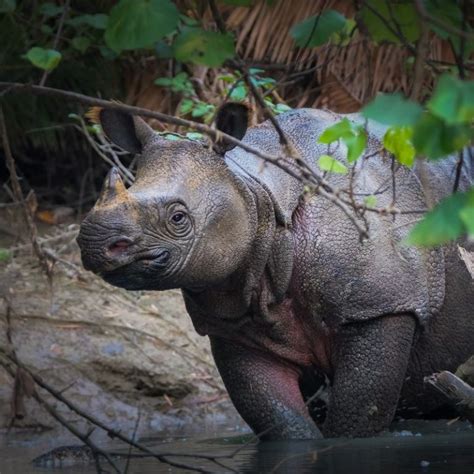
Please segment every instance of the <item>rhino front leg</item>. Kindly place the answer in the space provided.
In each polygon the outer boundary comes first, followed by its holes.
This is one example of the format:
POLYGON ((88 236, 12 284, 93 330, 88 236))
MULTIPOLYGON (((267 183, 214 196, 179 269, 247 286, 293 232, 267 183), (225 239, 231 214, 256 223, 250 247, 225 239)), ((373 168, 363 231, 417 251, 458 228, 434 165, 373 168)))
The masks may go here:
POLYGON ((325 436, 332 437, 342 436, 359 437, 372 436, 387 428, 393 419, 406 373, 416 327, 416 320, 411 315, 392 315, 365 322, 350 324, 342 327, 337 337, 335 364, 335 373, 331 393, 327 418, 323 431, 325 436))
POLYGON ((302 396, 298 382, 299 376, 297 371, 274 360, 261 353, 220 338, 211 337, 211 344, 213 355, 219 371, 232 401, 239 413, 256 434, 266 432, 261 438, 267 440, 298 439, 314 439, 322 437, 321 433, 309 415, 302 396))

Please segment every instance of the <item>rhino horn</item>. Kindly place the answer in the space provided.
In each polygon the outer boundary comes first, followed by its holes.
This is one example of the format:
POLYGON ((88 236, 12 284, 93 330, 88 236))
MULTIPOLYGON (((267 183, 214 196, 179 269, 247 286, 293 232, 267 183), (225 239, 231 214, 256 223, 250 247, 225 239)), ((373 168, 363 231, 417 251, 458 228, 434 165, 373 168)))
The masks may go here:
POLYGON ((106 205, 112 202, 122 201, 128 199, 128 192, 124 184, 119 171, 117 167, 112 167, 107 175, 99 198, 96 205, 101 206, 106 205))

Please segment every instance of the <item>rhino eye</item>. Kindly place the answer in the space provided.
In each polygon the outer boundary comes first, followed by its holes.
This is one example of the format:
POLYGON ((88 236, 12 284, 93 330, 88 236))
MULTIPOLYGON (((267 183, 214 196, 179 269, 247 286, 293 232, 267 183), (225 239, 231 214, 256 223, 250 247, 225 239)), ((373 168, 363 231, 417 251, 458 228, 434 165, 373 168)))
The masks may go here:
POLYGON ((182 212, 176 212, 171 216, 171 221, 172 219, 173 223, 178 224, 182 223, 185 218, 185 214, 182 212))

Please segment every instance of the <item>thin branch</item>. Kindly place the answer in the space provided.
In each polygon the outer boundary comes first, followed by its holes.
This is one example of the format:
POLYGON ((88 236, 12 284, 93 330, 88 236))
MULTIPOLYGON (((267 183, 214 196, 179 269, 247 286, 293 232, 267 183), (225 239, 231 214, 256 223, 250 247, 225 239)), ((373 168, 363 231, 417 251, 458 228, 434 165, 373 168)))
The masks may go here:
POLYGON ((0 82, 0 91, 7 90, 9 94, 29 92, 35 95, 61 97, 89 106, 95 106, 124 112, 134 115, 157 119, 163 122, 185 127, 196 130, 207 135, 214 140, 223 140, 236 146, 260 158, 266 162, 271 163, 302 183, 308 186, 310 190, 319 194, 329 200, 340 208, 359 232, 361 240, 367 237, 367 231, 358 221, 353 211, 365 210, 383 215, 394 214, 407 214, 423 212, 419 210, 405 211, 390 207, 377 209, 368 207, 363 204, 357 204, 356 208, 351 210, 351 202, 340 197, 343 190, 335 189, 324 177, 298 156, 289 156, 283 153, 278 155, 269 154, 235 138, 235 137, 214 129, 204 124, 172 116, 159 112, 152 111, 148 109, 96 98, 78 93, 52 88, 20 83, 0 82))
POLYGON ((279 137, 279 141, 282 146, 288 147, 289 143, 284 132, 276 119, 274 114, 269 108, 265 102, 264 98, 258 89, 255 85, 247 69, 242 63, 233 61, 233 63, 236 69, 240 71, 244 79, 244 80, 259 106, 263 111, 265 117, 270 121, 277 132, 279 137))
MULTIPOLYGON (((110 455, 92 442, 89 434, 84 435, 71 423, 70 423, 52 407, 47 400, 34 389, 32 396, 37 402, 40 405, 55 419, 63 426, 66 428, 75 436, 91 449, 93 453, 103 456, 109 463, 116 473, 121 474, 121 471, 110 455)), ((4 351, 0 349, 0 353, 6 357, 7 357, 10 362, 20 368, 25 368, 15 358, 7 355, 4 351)), ((1 364, 4 368, 11 376, 15 378, 15 371, 11 368, 9 364, 1 364)), ((98 472, 102 471, 99 463, 98 472)), ((33 374, 27 369, 25 370, 31 375, 33 374)))
POLYGON ((414 71, 413 84, 410 93, 410 99, 414 101, 419 101, 421 98, 421 94, 424 81, 424 66, 429 50, 429 32, 426 23, 422 17, 420 19, 420 36, 417 43, 414 67, 414 71))
POLYGON ((453 187, 453 193, 457 192, 459 186, 462 170, 464 163, 464 150, 459 151, 458 159, 456 165, 455 179, 453 187))
POLYGON ((10 147, 3 109, 0 103, 0 132, 5 155, 6 164, 9 172, 14 197, 16 201, 20 203, 23 210, 24 217, 29 233, 31 243, 41 265, 48 279, 51 288, 52 278, 52 270, 47 257, 39 244, 36 225, 35 226, 33 213, 28 203, 24 198, 16 170, 16 164, 10 147))
MULTIPOLYGON (((52 49, 57 50, 61 36, 65 20, 69 12, 70 6, 70 0, 66 0, 64 4, 62 14, 60 18, 57 31, 53 42, 52 49)), ((50 71, 45 70, 39 83, 40 86, 44 86, 48 77, 50 71)))
POLYGON ((225 23, 217 6, 215 2, 215 0, 208 0, 209 5, 214 19, 218 28, 223 35, 227 32, 225 23))
POLYGON ((462 38, 469 40, 474 40, 474 34, 457 28, 452 25, 447 23, 440 19, 429 14, 422 0, 415 0, 415 5, 418 12, 422 18, 428 21, 445 30, 446 32, 454 34, 462 38))

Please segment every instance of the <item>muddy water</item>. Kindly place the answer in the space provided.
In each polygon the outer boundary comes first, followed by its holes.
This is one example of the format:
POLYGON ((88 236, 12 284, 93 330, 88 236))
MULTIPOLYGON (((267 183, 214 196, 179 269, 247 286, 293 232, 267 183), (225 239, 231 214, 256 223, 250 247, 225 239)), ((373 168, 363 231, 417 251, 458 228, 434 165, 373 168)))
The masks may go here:
MULTIPOLYGON (((247 473, 356 473, 431 473, 474 474, 474 428, 467 423, 457 422, 448 425, 445 421, 415 422, 400 422, 391 433, 377 438, 350 440, 324 440, 312 442, 293 442, 246 444, 250 437, 234 426, 220 427, 208 436, 185 436, 181 435, 158 439, 144 439, 140 441, 158 452, 173 452, 179 454, 204 454, 218 456, 228 455, 241 448, 232 458, 222 459, 223 463, 238 472, 247 473)), ((94 465, 82 463, 65 465, 61 468, 40 468, 32 466, 31 459, 61 443, 49 435, 39 443, 37 437, 29 435, 16 435, 0 441, 0 474, 43 474, 49 472, 60 474, 65 473, 77 474, 96 473, 94 465)), ((190 472, 179 468, 171 468, 153 459, 130 459, 128 473, 151 474, 173 472, 190 472)), ((201 467, 207 471, 216 473, 233 472, 212 463, 193 458, 176 457, 171 459, 201 467)), ((109 449, 116 451, 120 448, 116 445, 108 445, 109 449)), ((116 461, 124 468, 125 461, 116 461)))

